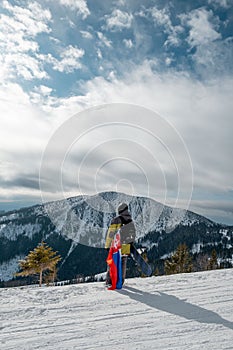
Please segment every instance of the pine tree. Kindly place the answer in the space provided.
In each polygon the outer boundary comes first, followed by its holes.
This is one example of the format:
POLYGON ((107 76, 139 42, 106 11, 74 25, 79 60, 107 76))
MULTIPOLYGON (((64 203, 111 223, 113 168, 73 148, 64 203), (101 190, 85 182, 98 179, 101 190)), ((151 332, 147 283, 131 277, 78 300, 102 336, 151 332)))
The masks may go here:
POLYGON ((159 269, 157 266, 153 274, 155 276, 159 276, 160 274, 159 269))
POLYGON ((180 244, 177 248, 176 252, 172 255, 171 260, 166 260, 165 262, 164 269, 166 274, 175 274, 180 273, 191 272, 193 267, 192 261, 192 257, 190 255, 187 247, 186 244, 180 244))
MULTIPOLYGON (((148 259, 146 251, 145 251, 141 254, 143 258, 146 262, 148 262, 148 259)), ((141 277, 148 277, 143 273, 141 273, 141 277)))
POLYGON ((215 248, 213 251, 212 249, 211 257, 208 264, 207 268, 208 270, 212 270, 217 269, 218 265, 217 258, 217 254, 215 248))
POLYGON ((34 250, 29 252, 28 256, 23 260, 19 261, 20 268, 22 271, 18 273, 16 273, 16 276, 27 276, 35 274, 39 274, 39 284, 41 287, 42 283, 43 272, 47 270, 52 272, 55 277, 56 270, 56 266, 57 264, 61 259, 60 255, 57 255, 57 252, 54 252, 51 247, 48 246, 45 242, 41 242, 34 250))

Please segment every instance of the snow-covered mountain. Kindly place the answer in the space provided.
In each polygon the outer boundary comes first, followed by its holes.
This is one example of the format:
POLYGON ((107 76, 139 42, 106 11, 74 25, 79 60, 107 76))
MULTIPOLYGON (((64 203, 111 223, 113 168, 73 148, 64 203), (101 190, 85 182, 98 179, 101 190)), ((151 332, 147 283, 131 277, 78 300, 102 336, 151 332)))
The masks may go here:
POLYGON ((79 196, 70 198, 66 200, 57 201, 20 210, 0 215, 0 228, 1 236, 13 241, 17 239, 18 236, 23 234, 30 238, 36 233, 40 233, 42 226, 40 219, 42 217, 48 217, 55 226, 57 232, 59 232, 64 236, 73 240, 74 242, 81 243, 96 247, 104 246, 106 230, 112 217, 115 215, 117 207, 121 202, 125 202, 129 204, 129 209, 135 222, 137 229, 137 237, 139 238, 150 232, 155 230, 159 232, 166 231, 171 231, 180 223, 185 226, 197 223, 204 223, 211 226, 213 222, 201 216, 191 212, 180 209, 174 209, 163 205, 149 198, 143 197, 131 196, 117 192, 104 192, 93 196, 79 196), (90 241, 86 242, 89 228, 91 230, 90 241), (36 222, 31 223, 34 217, 36 222))
POLYGON ((181 209, 174 209, 146 197, 132 196, 117 192, 104 192, 91 196, 79 196, 22 209, 0 215, 0 279, 4 280, 12 278, 12 273, 16 271, 16 260, 23 257, 43 239, 61 254, 63 258, 60 269, 61 278, 71 278, 80 273, 89 274, 101 272, 105 268, 104 247, 106 232, 111 220, 116 214, 116 209, 120 202, 127 202, 137 229, 137 241, 149 249, 149 257, 151 261, 157 260, 171 253, 179 243, 186 242, 193 251, 200 251, 203 246, 221 244, 223 237, 231 250, 233 243, 232 229, 215 223, 197 214, 181 209))
POLYGON ((58 287, 26 287, 5 289, 0 289, 1 304, 0 309, 0 336, 1 350, 31 350, 44 349, 48 350, 81 349, 121 350, 126 348, 130 350, 145 350, 149 349, 170 350, 195 350, 199 349, 212 350, 223 350, 232 349, 233 330, 233 299, 232 294, 233 276, 232 269, 226 269, 213 271, 145 278, 134 278, 126 280, 126 284, 121 291, 109 291, 104 288, 104 283, 99 282, 58 287))

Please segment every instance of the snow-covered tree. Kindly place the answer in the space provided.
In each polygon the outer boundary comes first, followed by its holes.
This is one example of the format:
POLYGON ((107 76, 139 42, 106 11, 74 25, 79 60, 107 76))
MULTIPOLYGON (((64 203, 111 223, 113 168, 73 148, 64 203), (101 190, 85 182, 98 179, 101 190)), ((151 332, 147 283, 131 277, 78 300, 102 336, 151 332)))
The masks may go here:
POLYGON ((164 269, 166 274, 175 274, 180 273, 191 272, 193 267, 192 261, 192 257, 190 256, 189 251, 186 245, 187 244, 180 244, 177 248, 177 249, 170 259, 166 260, 165 263, 164 269))
POLYGON ((208 269, 209 259, 209 258, 208 254, 198 254, 198 255, 195 262, 194 271, 204 271, 208 269))
POLYGON ((22 271, 17 273, 16 276, 27 276, 35 274, 39 274, 39 285, 41 286, 42 284, 42 279, 44 270, 45 271, 51 271, 55 276, 56 266, 57 264, 61 259, 60 255, 57 255, 57 252, 54 252, 51 247, 50 247, 44 242, 42 242, 38 244, 38 245, 34 250, 29 252, 28 256, 23 260, 19 261, 20 268, 22 271))

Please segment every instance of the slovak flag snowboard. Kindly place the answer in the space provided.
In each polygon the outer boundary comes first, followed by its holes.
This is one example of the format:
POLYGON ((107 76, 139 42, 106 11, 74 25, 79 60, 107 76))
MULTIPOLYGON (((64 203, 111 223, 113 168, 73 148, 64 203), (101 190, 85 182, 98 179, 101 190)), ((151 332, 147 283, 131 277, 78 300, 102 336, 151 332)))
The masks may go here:
POLYGON ((106 261, 109 266, 110 274, 112 285, 112 286, 108 288, 109 290, 120 289, 122 288, 122 272, 121 253, 121 249, 120 234, 118 231, 115 235, 110 248, 108 256, 106 261))

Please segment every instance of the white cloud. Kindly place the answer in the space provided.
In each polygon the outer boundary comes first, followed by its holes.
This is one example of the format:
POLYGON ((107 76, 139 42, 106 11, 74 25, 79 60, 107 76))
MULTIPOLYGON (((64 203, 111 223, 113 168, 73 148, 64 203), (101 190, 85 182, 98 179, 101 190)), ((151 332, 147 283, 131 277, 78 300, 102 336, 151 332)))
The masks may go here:
POLYGON ((107 38, 102 32, 97 32, 97 35, 100 40, 101 43, 105 45, 104 46, 110 47, 112 46, 112 42, 109 40, 107 38))
POLYGON ((85 0, 59 0, 61 4, 67 7, 68 7, 73 10, 77 10, 78 14, 82 15, 82 18, 85 19, 90 15, 90 13, 89 9, 85 0))
POLYGON ((163 25, 169 27, 171 27, 172 26, 170 18, 170 16, 167 9, 165 8, 161 10, 160 10, 156 7, 154 7, 151 9, 151 13, 152 17, 157 24, 159 25, 163 25))
POLYGON ((47 96, 51 94, 52 90, 53 89, 49 87, 44 85, 41 85, 37 87, 36 86, 35 91, 39 93, 43 96, 47 96))
POLYGON ((61 54, 61 60, 59 61, 55 61, 53 67, 56 71, 57 70, 61 72, 67 72, 69 73, 73 71, 82 67, 80 60, 84 55, 85 51, 76 47, 71 46, 70 44, 61 54))
POLYGON ((233 66, 233 44, 232 37, 229 37, 223 40, 221 35, 218 31, 220 20, 216 15, 215 17, 212 11, 208 11, 204 8, 200 8, 193 11, 188 14, 180 16, 182 23, 189 28, 188 36, 186 40, 189 44, 190 48, 194 48, 196 49, 193 55, 191 56, 196 66, 195 69, 199 73, 205 78, 209 78, 211 76, 231 74, 233 66))
POLYGON ((31 104, 29 97, 18 84, 9 83, 4 85, 0 91, 0 113, 1 117, 0 140, 1 159, 0 166, 0 175, 3 186, 5 181, 15 183, 14 186, 18 189, 7 186, 4 192, 1 189, 1 194, 5 199, 17 197, 17 193, 28 197, 34 196, 35 191, 39 199, 39 191, 35 189, 22 189, 15 179, 19 178, 23 179, 27 182, 28 173, 31 179, 34 175, 35 181, 38 176, 38 174, 42 152, 44 147, 51 132, 52 125, 45 115, 36 107, 31 104))
POLYGON ((207 45, 202 45, 198 46, 193 58, 197 66, 197 70, 201 73, 203 77, 216 75, 220 76, 221 75, 225 75, 229 74, 232 70, 233 66, 233 42, 232 38, 228 38, 224 40, 212 42, 207 45))
MULTIPOLYGON (((172 23, 170 13, 168 9, 166 7, 161 10, 156 7, 152 7, 149 11, 146 12, 150 13, 155 24, 155 25, 164 27, 164 32, 168 35, 167 39, 164 44, 166 47, 167 45, 178 46, 180 43, 179 35, 183 30, 183 28, 179 25, 174 26, 172 23)), ((143 13, 140 14, 143 15, 143 13)))
MULTIPOLYGON (((44 32, 49 32, 50 30, 47 24, 51 19, 51 12, 47 9, 43 9, 39 3, 35 2, 29 3, 27 8, 22 7, 18 6, 13 6, 7 1, 3 1, 3 8, 10 12, 13 15, 14 19, 11 23, 8 29, 15 30, 15 29, 22 30, 26 35, 30 35, 34 37, 39 33, 44 32)), ((10 17, 7 18, 10 20, 10 17)))
POLYGON ((85 52, 83 49, 78 48, 71 45, 67 46, 69 47, 64 48, 60 54, 60 60, 56 58, 50 54, 45 55, 39 54, 41 55, 37 55, 40 60, 52 65, 52 68, 57 71, 66 73, 70 73, 77 69, 81 69, 82 65, 79 60, 84 56, 85 52))
POLYGON ((133 19, 133 15, 130 13, 125 12, 118 9, 115 9, 112 13, 111 15, 107 15, 105 16, 106 20, 106 25, 107 29, 112 30, 121 30, 124 28, 130 28, 132 24, 133 19))
POLYGON ((208 0, 208 4, 213 5, 216 7, 222 7, 226 9, 230 7, 231 6, 232 6, 231 0, 208 0))
POLYGON ((132 40, 130 39, 123 39, 123 42, 126 47, 130 49, 131 48, 134 46, 132 40))
POLYGON ((36 78, 39 79, 47 78, 48 77, 46 72, 44 71, 40 61, 33 57, 24 53, 17 53, 15 54, 6 54, 3 61, 3 65, 5 69, 5 79, 9 78, 13 79, 17 77, 21 77, 26 80, 31 80, 36 78))
POLYGON ((61 42, 62 41, 57 38, 52 36, 49 36, 49 39, 56 44, 60 44, 61 42))
POLYGON ((88 39, 92 39, 93 37, 93 36, 90 32, 86 31, 80 31, 81 34, 83 38, 88 39))
POLYGON ((195 175, 196 187, 201 191, 209 188, 212 193, 228 192, 232 186, 232 178, 233 168, 231 160, 233 144, 231 144, 232 117, 233 99, 231 85, 233 83, 231 79, 221 79, 221 85, 218 80, 211 83, 202 84, 192 79, 185 74, 177 74, 173 73, 165 75, 157 75, 152 72, 149 65, 146 63, 131 72, 123 82, 116 79, 114 81, 108 82, 102 78, 97 78, 87 84, 88 95, 86 100, 87 106, 96 105, 103 103, 119 102, 135 103, 155 110, 172 122, 182 135, 190 151, 195 170, 195 175), (205 174, 201 171, 205 168, 205 174))
POLYGON ((97 56, 100 60, 101 59, 103 58, 101 50, 98 48, 97 51, 97 56))
POLYGON ((172 123, 179 131, 190 152, 194 168, 195 182, 195 188, 198 193, 208 192, 216 195, 228 193, 233 186, 232 181, 233 166, 231 161, 233 145, 231 141, 233 99, 232 90, 232 79, 228 78, 205 83, 201 83, 191 79, 186 73, 156 74, 151 70, 150 62, 146 62, 127 74, 123 80, 118 80, 114 75, 114 79, 106 80, 100 77, 86 83, 85 89, 87 93, 82 96, 73 96, 72 98, 56 100, 51 107, 51 112, 62 119, 66 115, 71 115, 80 110, 99 104, 115 102, 136 103, 156 111, 172 123))
POLYGON ((166 57, 165 62, 166 65, 169 66, 170 66, 173 60, 171 57, 166 57))
POLYGON ((208 11, 204 8, 199 8, 186 15, 181 15, 180 17, 184 23, 186 23, 190 29, 189 31, 189 35, 187 40, 190 46, 190 47, 194 47, 202 45, 207 45, 218 39, 221 39, 221 34, 216 30, 217 25, 214 21, 216 22, 216 18, 214 18, 212 11, 208 11))
POLYGON ((49 10, 43 8, 37 3, 33 2, 29 4, 27 8, 23 8, 18 6, 13 6, 7 1, 3 1, 3 8, 10 14, 0 14, 0 47, 1 51, 0 62, 2 68, 1 75, 2 81, 9 79, 13 79, 19 76, 27 80, 30 80, 36 78, 41 79, 46 77, 47 75, 43 68, 42 62, 40 62, 36 56, 39 49, 39 44, 33 39, 40 33, 49 33, 50 31, 48 24, 51 19, 51 14, 49 10))

